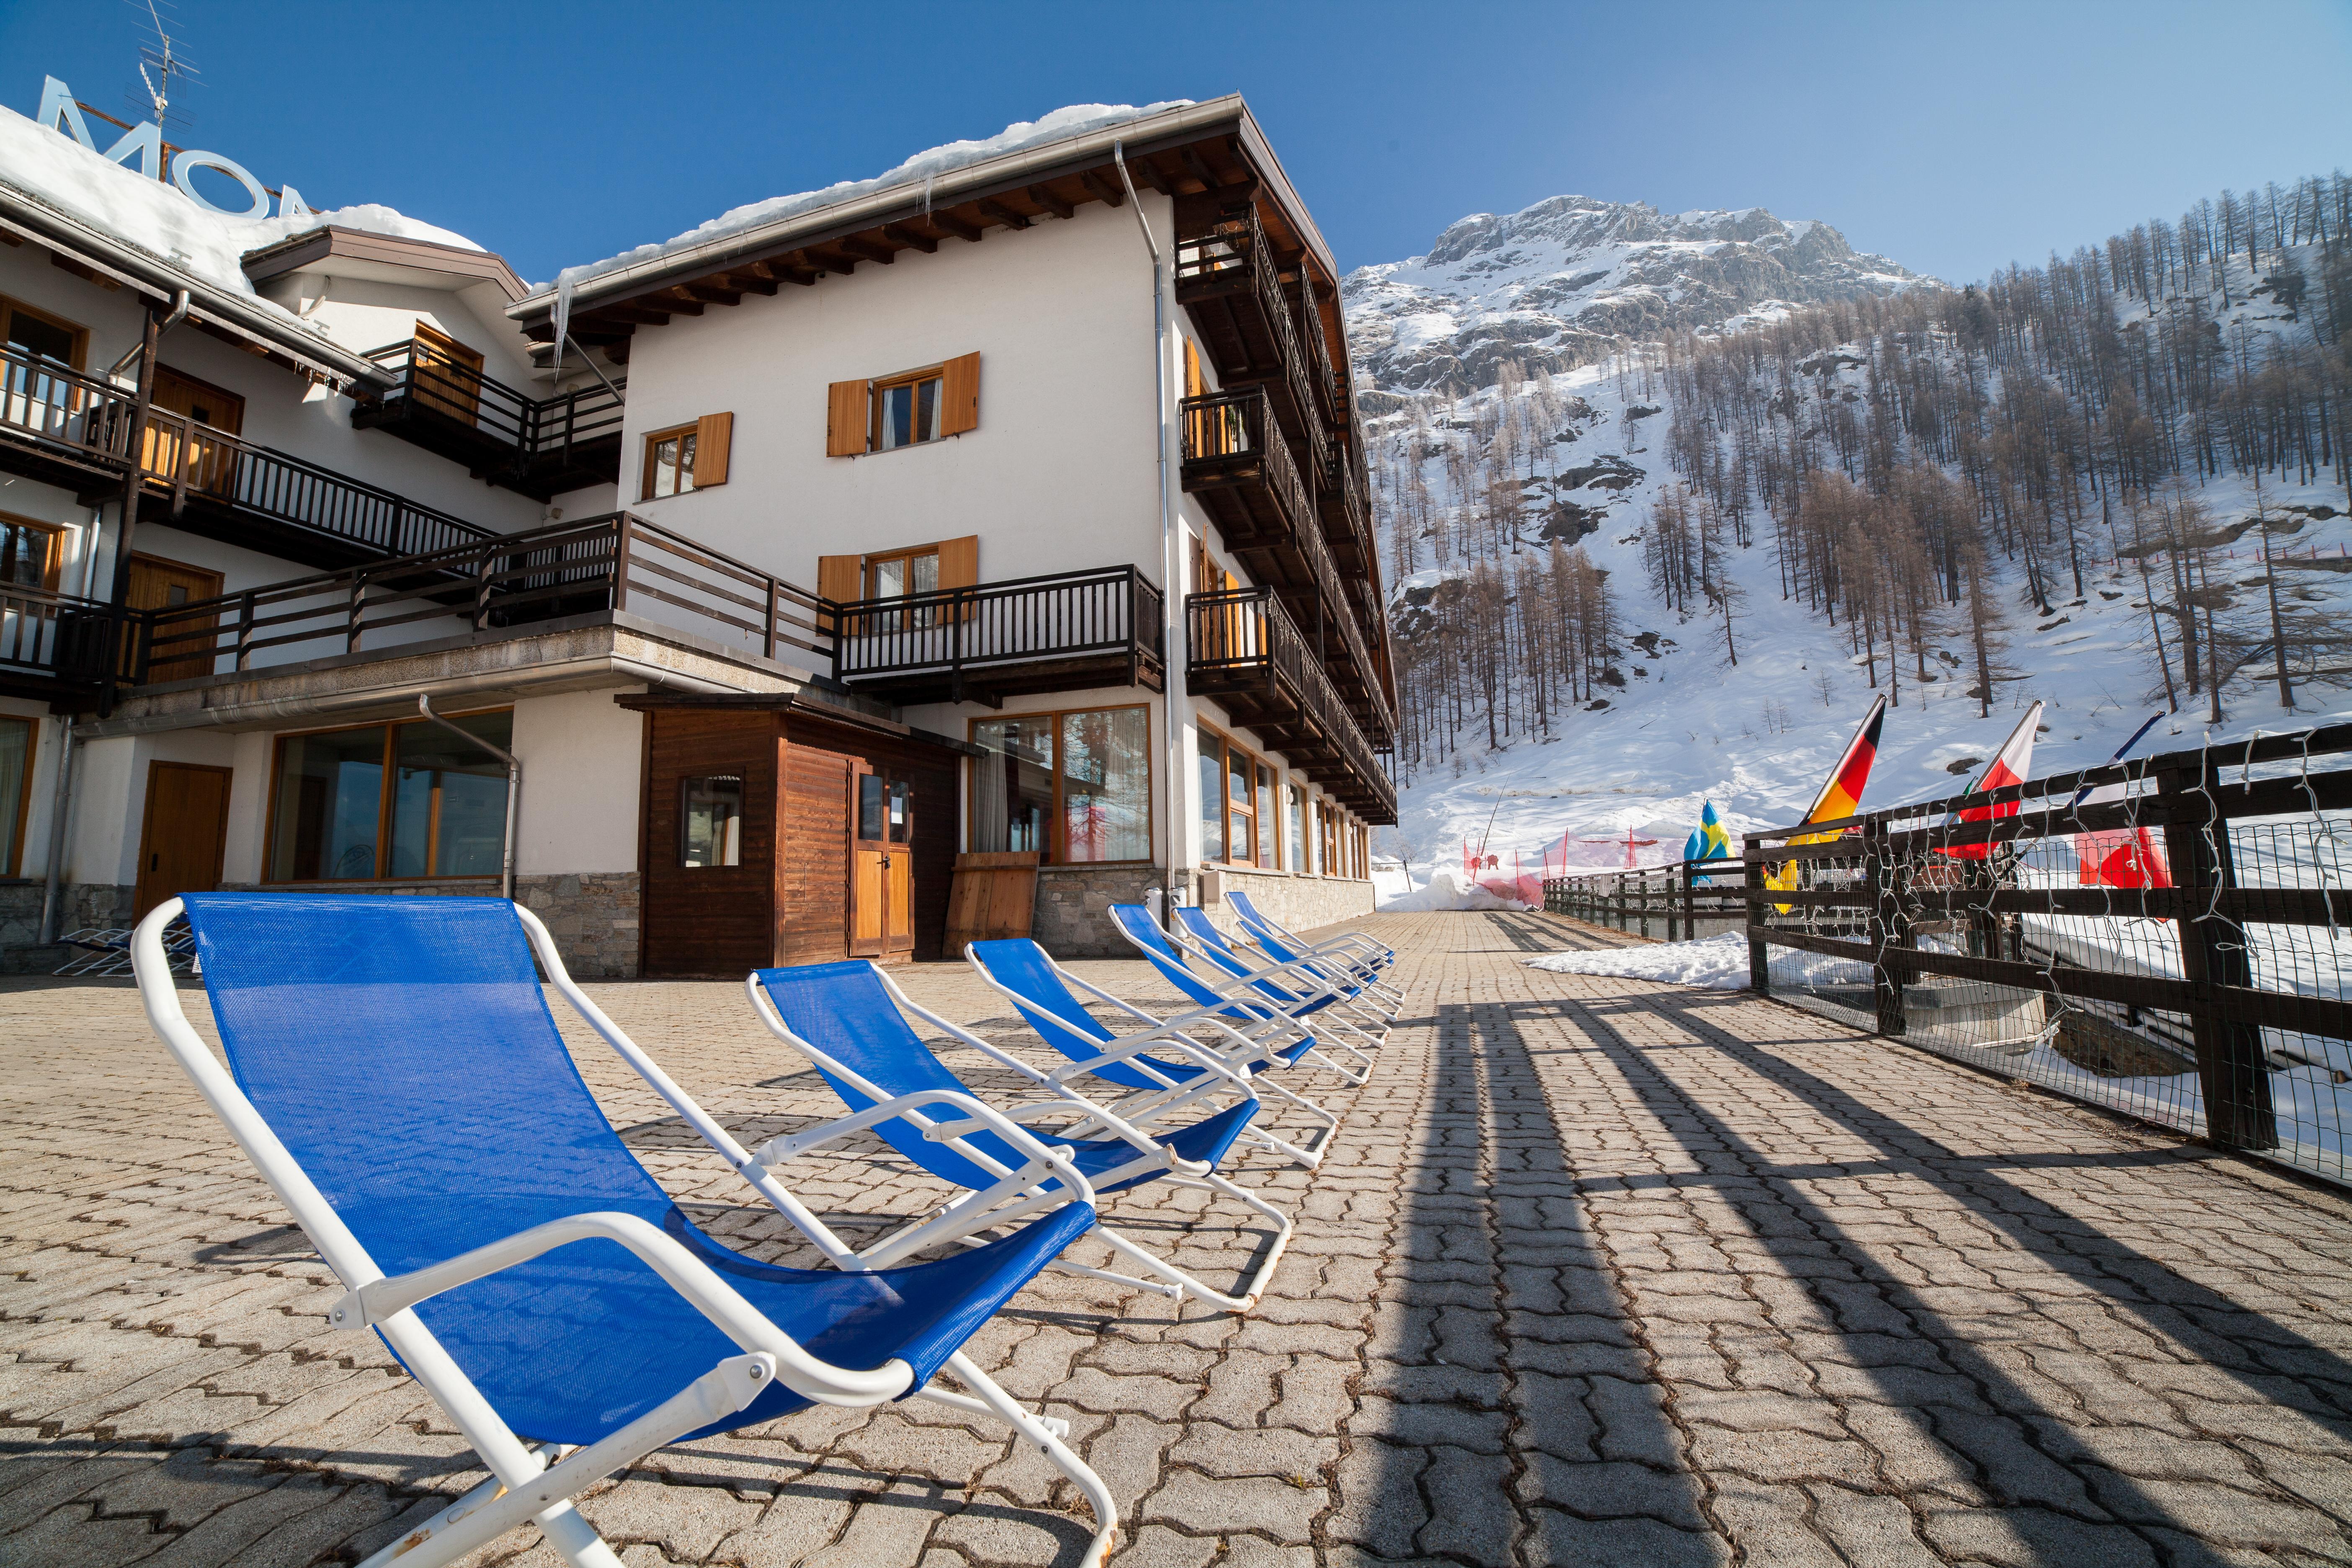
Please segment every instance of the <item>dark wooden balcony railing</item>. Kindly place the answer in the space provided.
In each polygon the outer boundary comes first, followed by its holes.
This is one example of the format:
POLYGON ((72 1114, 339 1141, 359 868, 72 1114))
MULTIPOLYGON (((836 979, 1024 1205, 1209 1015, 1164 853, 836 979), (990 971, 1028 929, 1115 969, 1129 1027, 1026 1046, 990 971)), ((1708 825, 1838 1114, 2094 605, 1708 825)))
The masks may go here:
POLYGON ((95 676, 95 666, 103 662, 103 620, 107 606, 101 602, 24 584, 0 584, 0 690, 12 687, 26 691, 48 691, 56 680, 95 676))
POLYGON ((845 684, 890 691, 904 700, 961 700, 966 695, 1072 689, 1074 683, 1163 685, 1163 598, 1160 589, 1132 565, 1031 577, 834 605, 835 676, 845 684))
POLYGON ((1312 777, 1376 825, 1396 821, 1396 788, 1379 762, 1373 746, 1296 624, 1269 588, 1258 587, 1189 595, 1186 601, 1188 633, 1187 685, 1193 692, 1217 697, 1238 721, 1256 730, 1312 777))
POLYGON ((1339 422, 1341 406, 1339 384, 1335 377, 1311 279, 1303 265, 1297 273, 1298 336, 1306 347, 1309 376, 1323 419, 1336 427, 1339 422))
POLYGON ((355 426, 385 428, 442 455, 464 460, 499 482, 545 499, 559 490, 616 476, 624 409, 621 396, 601 384, 546 398, 536 398, 506 384, 427 340, 413 339, 373 350, 365 356, 394 374, 394 384, 355 412, 355 426))
POLYGON ((151 494, 167 493, 175 520, 194 509, 221 511, 236 521, 259 524, 342 551, 398 556, 437 551, 502 536, 432 507, 421 505, 388 490, 218 430, 167 410, 151 409, 140 457, 151 494))
POLYGON ((120 474, 134 392, 11 345, 0 345, 0 437, 42 456, 83 468, 96 468, 120 474))
POLYGON ((1243 203, 1223 212, 1212 226, 1194 235, 1178 237, 1177 298, 1193 315, 1218 364, 1219 381, 1225 385, 1263 384, 1272 391, 1277 416, 1286 433, 1307 448, 1307 461, 1318 470, 1327 460, 1329 442, 1309 360, 1300 342, 1291 301, 1253 205, 1243 203))
POLYGON ((263 664, 389 649, 441 636, 498 632, 520 636, 569 617, 622 612, 734 648, 777 659, 788 647, 829 661, 833 651, 817 595, 628 513, 614 513, 322 574, 174 606, 124 612, 131 626, 121 677, 134 686, 251 669, 258 655, 279 649, 263 664))

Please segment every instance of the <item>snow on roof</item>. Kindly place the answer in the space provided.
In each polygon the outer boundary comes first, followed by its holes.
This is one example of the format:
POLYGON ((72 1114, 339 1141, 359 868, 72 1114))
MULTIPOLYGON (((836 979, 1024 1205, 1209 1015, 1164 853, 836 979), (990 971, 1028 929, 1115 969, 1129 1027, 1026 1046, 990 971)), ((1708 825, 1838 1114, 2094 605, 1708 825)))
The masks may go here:
POLYGON ((919 153, 881 174, 867 179, 843 181, 821 189, 772 197, 737 207, 667 241, 647 244, 595 262, 563 268, 555 283, 577 286, 604 275, 779 221, 854 200, 891 187, 918 184, 988 159, 1077 137, 1172 110, 1190 107, 1193 100, 1171 100, 1142 106, 1091 104, 1066 106, 1031 121, 1015 122, 993 137, 949 142, 919 153))
POLYGON ((483 247, 458 234, 407 217, 386 205, 362 205, 285 217, 237 218, 206 209, 167 183, 145 177, 131 167, 112 163, 68 137, 0 105, 0 181, 163 264, 226 292, 240 295, 272 311, 280 309, 258 297, 240 264, 245 254, 330 225, 481 251, 483 247))

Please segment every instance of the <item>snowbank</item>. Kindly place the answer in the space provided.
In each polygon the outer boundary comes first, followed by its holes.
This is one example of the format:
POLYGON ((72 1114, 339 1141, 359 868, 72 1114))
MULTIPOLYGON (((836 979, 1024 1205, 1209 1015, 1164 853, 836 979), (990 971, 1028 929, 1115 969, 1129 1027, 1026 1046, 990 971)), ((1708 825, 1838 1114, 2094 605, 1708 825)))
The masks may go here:
MULTIPOLYGON (((1690 942, 1640 944, 1616 949, 1559 952, 1528 960, 1528 966, 1556 973, 1635 978, 1701 988, 1739 990, 1748 984, 1748 949, 1744 933, 1732 931, 1690 942)), ((1857 973, 1867 985, 1870 971, 1854 961, 1775 948, 1769 964, 1774 984, 1852 983, 1857 973)))
POLYGON ((482 247, 461 235, 409 218, 387 206, 365 205, 283 217, 237 219, 204 208, 166 182, 152 180, 17 113, 0 106, 0 181, 220 289, 259 300, 241 265, 246 254, 329 225, 478 250, 482 247))
POLYGON ((1459 868, 1441 865, 1423 886, 1376 904, 1381 911, 1389 913, 1519 910, 1527 907, 1518 901, 1506 899, 1468 882, 1459 868))
POLYGON ((565 268, 555 281, 576 287, 596 277, 811 211, 844 203, 891 187, 917 184, 988 159, 1189 106, 1192 100, 1177 99, 1141 106, 1089 104, 1061 107, 1034 121, 1016 122, 993 137, 951 142, 919 153, 889 171, 869 179, 845 181, 817 190, 772 197, 737 207, 665 242, 647 244, 602 260, 565 268))

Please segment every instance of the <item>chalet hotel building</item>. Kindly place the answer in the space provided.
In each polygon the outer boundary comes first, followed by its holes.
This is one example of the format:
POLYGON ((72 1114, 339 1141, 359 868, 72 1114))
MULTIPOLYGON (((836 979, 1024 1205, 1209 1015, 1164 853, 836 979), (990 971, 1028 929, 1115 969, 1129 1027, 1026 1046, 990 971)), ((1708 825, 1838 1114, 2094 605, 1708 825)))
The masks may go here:
POLYGON ((160 155, 109 157, 117 129, 52 81, 37 119, 0 111, 0 966, 53 968, 60 931, 124 925, 173 893, 219 887, 420 895, 512 894, 545 917, 579 974, 731 975, 768 963, 952 955, 966 933, 1028 929, 1064 955, 1123 952, 1103 910, 1158 887, 1217 911, 1236 885, 1302 927, 1368 910, 1370 830, 1394 820, 1391 657, 1333 257, 1243 100, 1062 112, 992 142, 940 150, 887 176, 739 210, 687 237, 527 287, 497 255, 376 207, 313 213, 219 158, 180 153, 252 191, 254 213, 226 216, 160 155))

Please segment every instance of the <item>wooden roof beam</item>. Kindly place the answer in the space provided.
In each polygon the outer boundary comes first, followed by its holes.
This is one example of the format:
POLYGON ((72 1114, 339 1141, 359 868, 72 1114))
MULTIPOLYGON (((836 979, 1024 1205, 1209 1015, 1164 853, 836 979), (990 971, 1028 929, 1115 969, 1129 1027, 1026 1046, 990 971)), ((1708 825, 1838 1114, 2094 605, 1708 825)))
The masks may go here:
POLYGON ((1159 166, 1155 156, 1139 156, 1129 162, 1130 172, 1139 173, 1147 184, 1160 195, 1171 196, 1176 194, 1173 182, 1159 166))
POLYGON ((646 308, 656 308, 679 314, 699 316, 704 313, 705 306, 691 294, 686 286, 675 286, 653 295, 643 297, 646 308))
POLYGON ((897 253, 895 249, 859 236, 848 236, 835 242, 838 247, 856 257, 886 265, 894 264, 897 253))
POLYGON ((1193 146, 1188 144, 1178 149, 1179 159, 1201 182, 1204 189, 1214 190, 1222 184, 1222 180, 1210 167, 1193 146))
POLYGON ((755 268, 743 269, 722 275, 719 281, 725 288, 745 293, 757 293, 766 297, 772 297, 777 293, 780 286, 777 280, 755 268))
POLYGON ((1074 216, 1075 206, 1054 194, 1049 187, 1038 184, 1024 186, 1024 194, 1032 201, 1058 218, 1066 220, 1074 216))
MULTIPOLYGON (((803 286, 813 286, 816 279, 816 273, 812 269, 795 268, 784 259, 757 261, 743 270, 753 277, 775 284, 789 282, 803 286)), ((772 295, 777 290, 772 287, 762 291, 772 295)))
MULTIPOLYGON (((667 324, 670 317, 670 311, 634 303, 621 303, 596 308, 590 319, 640 325, 658 326, 667 324)), ((551 338, 551 324, 549 330, 551 338)))
POLYGON ((983 198, 974 204, 983 217, 1014 229, 1024 229, 1031 226, 1031 216, 1019 214, 993 200, 983 198))
POLYGON ((677 286, 675 292, 702 302, 731 306, 739 304, 741 297, 740 291, 721 286, 717 282, 696 281, 677 286))
POLYGON ((830 249, 817 249, 813 247, 803 252, 823 272, 847 275, 853 274, 859 258, 846 252, 830 249))
POLYGON ((982 239, 983 228, 947 211, 936 211, 927 216, 927 220, 932 227, 967 241, 976 243, 982 239))
POLYGON ((880 231, 885 238, 905 247, 920 250, 928 254, 937 253, 940 243, 938 237, 922 235, 906 226, 896 224, 884 226, 880 231))
POLYGON ((1104 178, 1094 170, 1082 171, 1078 178, 1089 192, 1110 206, 1118 207, 1124 204, 1125 191, 1114 183, 1104 178))

